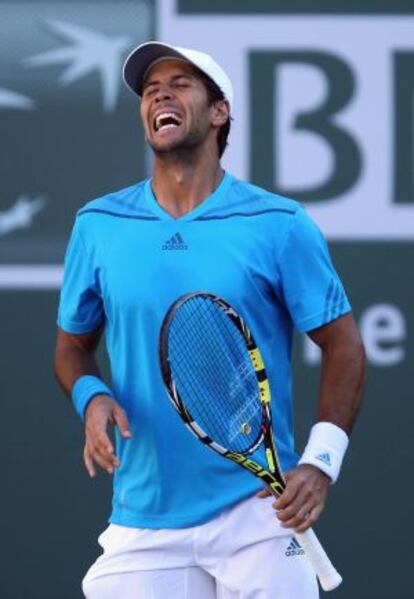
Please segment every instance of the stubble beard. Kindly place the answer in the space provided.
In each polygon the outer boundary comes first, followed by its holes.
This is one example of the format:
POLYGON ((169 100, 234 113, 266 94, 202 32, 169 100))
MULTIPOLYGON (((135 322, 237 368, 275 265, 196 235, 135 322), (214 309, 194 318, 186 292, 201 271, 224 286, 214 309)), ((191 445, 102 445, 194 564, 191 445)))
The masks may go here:
POLYGON ((169 144, 162 147, 158 147, 157 143, 147 138, 147 142, 153 151, 155 156, 163 160, 179 161, 184 160, 186 161, 196 154, 198 149, 202 147, 207 138, 208 132, 204 132, 200 129, 195 129, 189 132, 184 138, 174 141, 169 144))

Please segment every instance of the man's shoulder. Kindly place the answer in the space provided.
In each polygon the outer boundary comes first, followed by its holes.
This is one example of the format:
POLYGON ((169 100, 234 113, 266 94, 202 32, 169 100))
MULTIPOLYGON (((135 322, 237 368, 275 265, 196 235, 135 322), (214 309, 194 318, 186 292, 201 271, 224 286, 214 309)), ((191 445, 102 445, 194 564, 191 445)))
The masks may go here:
POLYGON ((267 190, 249 182, 243 181, 233 177, 233 184, 231 188, 231 193, 230 202, 233 209, 237 208, 248 211, 250 213, 272 212, 290 215, 295 215, 301 208, 301 204, 295 200, 267 190))
POLYGON ((116 216, 127 216, 138 215, 146 212, 143 200, 144 187, 147 181, 144 180, 129 186, 119 189, 88 201, 80 208, 77 214, 77 217, 88 214, 106 214, 116 216))

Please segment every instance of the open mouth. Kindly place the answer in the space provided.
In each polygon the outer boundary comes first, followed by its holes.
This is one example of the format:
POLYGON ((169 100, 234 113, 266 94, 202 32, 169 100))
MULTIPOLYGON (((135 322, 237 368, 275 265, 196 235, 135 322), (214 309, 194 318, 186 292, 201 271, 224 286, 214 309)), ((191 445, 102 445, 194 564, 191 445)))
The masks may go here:
POLYGON ((166 112, 160 114, 155 117, 153 124, 154 128, 156 132, 164 131, 168 129, 179 127, 182 123, 182 119, 176 113, 170 112, 166 112))

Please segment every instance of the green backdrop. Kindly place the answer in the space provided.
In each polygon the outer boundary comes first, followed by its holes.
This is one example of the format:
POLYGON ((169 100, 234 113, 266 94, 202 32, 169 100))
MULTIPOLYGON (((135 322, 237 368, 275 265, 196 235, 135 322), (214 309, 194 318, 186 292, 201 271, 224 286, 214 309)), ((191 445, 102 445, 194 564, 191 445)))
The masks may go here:
MULTIPOLYGON (((110 507, 110 478, 103 473, 91 482, 82 465, 82 427, 68 400, 63 397, 53 377, 52 364, 58 291, 54 282, 47 284, 47 267, 40 288, 5 274, 4 268, 60 264, 76 209, 89 198, 129 184, 145 176, 149 169, 134 97, 102 76, 110 62, 98 62, 89 74, 61 79, 71 62, 81 63, 86 42, 98 33, 102 51, 110 54, 115 69, 129 47, 152 36, 154 25, 153 5, 147 1, 101 2, 0 2, 0 149, 0 333, 2 337, 0 370, 2 407, 1 430, 1 463, 2 479, 0 599, 81 599, 80 581, 86 569, 98 554, 97 535, 105 526, 110 507), (77 50, 69 61, 59 62, 53 51, 68 46, 77 50)), ((330 500, 317 530, 344 577, 344 585, 330 596, 340 599, 409 599, 414 597, 410 582, 412 478, 409 451, 414 413, 409 373, 412 367, 414 313, 412 271, 414 260, 414 241, 386 242, 372 241, 331 242, 332 253, 366 337, 369 361, 367 389, 364 406, 356 428, 340 481, 332 488, 330 500)), ((304 353, 302 337, 297 339, 294 352, 295 378, 294 392, 298 448, 303 446, 314 412, 319 367, 304 353)), ((188 10, 188 2, 180 1, 181 10, 188 10)), ((198 2, 200 14, 208 3, 198 2)))

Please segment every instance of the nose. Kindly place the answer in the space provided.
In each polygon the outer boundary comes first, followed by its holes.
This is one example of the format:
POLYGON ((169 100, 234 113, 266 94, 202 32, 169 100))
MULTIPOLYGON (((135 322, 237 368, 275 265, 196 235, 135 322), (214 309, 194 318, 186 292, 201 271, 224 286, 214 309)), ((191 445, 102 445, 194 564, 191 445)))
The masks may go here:
POLYGON ((170 100, 173 96, 173 94, 170 87, 166 85, 162 85, 164 86, 160 86, 156 94, 155 98, 155 102, 159 103, 166 100, 170 100))

